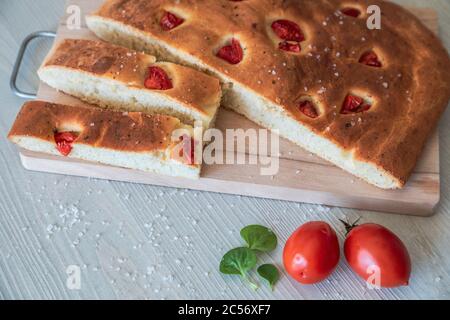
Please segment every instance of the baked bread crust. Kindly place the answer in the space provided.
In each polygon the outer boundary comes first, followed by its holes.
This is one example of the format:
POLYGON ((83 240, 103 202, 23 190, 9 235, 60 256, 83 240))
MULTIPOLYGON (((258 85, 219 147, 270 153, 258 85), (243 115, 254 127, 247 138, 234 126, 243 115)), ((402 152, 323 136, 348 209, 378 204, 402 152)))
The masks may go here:
POLYGON ((379 187, 392 188, 402 187, 408 179, 429 136, 433 131, 450 98, 450 59, 439 39, 408 11, 392 3, 375 0, 315 0, 251 0, 239 1, 217 0, 188 0, 180 1, 158 0, 108 0, 98 12, 88 17, 88 25, 93 27, 93 21, 118 24, 162 44, 171 50, 151 52, 176 61, 191 64, 190 60, 178 59, 177 55, 195 58, 195 65, 217 75, 223 80, 238 84, 280 108, 291 118, 317 135, 330 141, 352 157, 348 160, 371 164, 394 180, 393 185, 379 187), (277 19, 286 19, 296 22, 302 29, 306 38, 300 54, 281 52, 269 25, 277 19), (345 6, 358 7, 364 14, 368 5, 379 5, 382 13, 382 30, 368 30, 365 19, 357 19, 338 13, 345 6), (232 37, 239 40, 244 51, 244 58, 240 63, 232 65, 216 56, 217 50, 232 37), (348 93, 357 93, 372 100, 372 108, 367 112, 352 114, 341 114, 340 109, 348 93), (299 112, 298 104, 304 96, 312 96, 320 108, 320 116, 314 120, 299 112), (383 68, 372 68, 357 62, 366 50, 377 50, 383 63, 383 68), (165 11, 173 12, 186 20, 171 31, 162 30, 160 20, 165 11))
MULTIPOLYGON (((39 71, 41 78, 43 73, 50 68, 56 68, 69 71, 73 70, 83 72, 93 76, 117 81, 129 88, 141 90, 145 92, 150 91, 165 97, 187 109, 186 113, 195 113, 208 124, 215 118, 221 100, 221 89, 219 81, 215 78, 191 68, 167 62, 156 62, 156 57, 101 41, 78 39, 64 39, 48 57, 39 71), (150 66, 155 66, 164 70, 168 75, 174 87, 167 90, 154 90, 146 88, 144 84, 150 66)), ((54 81, 62 81, 55 78, 54 81)))
MULTIPOLYGON (((185 163, 184 158, 174 157, 173 152, 180 142, 172 140, 172 135, 176 129, 185 129, 187 133, 193 129, 185 126, 176 118, 164 115, 153 115, 137 112, 122 112, 107 110, 95 107, 70 106, 40 101, 32 101, 24 104, 7 136, 11 141, 29 150, 55 154, 59 154, 55 142, 55 132, 77 132, 77 137, 73 144, 75 152, 78 145, 92 148, 93 153, 88 154, 85 149, 73 157, 94 161, 103 162, 96 152, 101 149, 115 152, 115 154, 131 157, 138 155, 148 155, 165 164, 186 169, 189 175, 198 176, 200 169, 200 165, 185 163), (49 152, 43 143, 53 145, 49 152), (22 143, 26 138, 33 139, 31 143, 22 143)), ((178 170, 167 170, 174 172, 178 170)), ((72 153, 67 156, 72 157, 72 153)), ((148 171, 152 171, 150 167, 148 171)))

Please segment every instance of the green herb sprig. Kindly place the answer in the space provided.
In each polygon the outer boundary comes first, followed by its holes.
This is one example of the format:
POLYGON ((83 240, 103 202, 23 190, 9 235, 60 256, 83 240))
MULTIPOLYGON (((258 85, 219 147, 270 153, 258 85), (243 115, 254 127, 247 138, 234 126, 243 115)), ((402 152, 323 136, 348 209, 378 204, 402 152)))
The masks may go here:
MULTIPOLYGON (((248 273, 256 267, 257 263, 257 253, 264 252, 268 253, 274 250, 277 245, 277 238, 273 231, 261 225, 249 225, 241 230, 240 234, 243 239, 247 243, 247 247, 241 247, 235 248, 227 252, 221 260, 219 269, 221 273, 231 275, 239 275, 249 284, 252 289, 257 290, 259 286, 251 280, 248 273)), ((271 290, 280 277, 278 269, 273 264, 263 264, 257 270, 258 274, 269 283, 271 290)))

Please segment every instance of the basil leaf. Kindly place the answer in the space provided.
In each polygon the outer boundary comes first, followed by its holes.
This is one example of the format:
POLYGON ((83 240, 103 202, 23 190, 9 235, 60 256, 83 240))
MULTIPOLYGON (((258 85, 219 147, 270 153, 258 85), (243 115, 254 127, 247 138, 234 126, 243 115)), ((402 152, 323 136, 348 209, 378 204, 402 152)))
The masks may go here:
POLYGON ((256 254, 251 249, 244 247, 236 248, 229 251, 224 255, 220 263, 220 272, 227 274, 234 274, 242 276, 243 279, 247 281, 247 282, 253 290, 258 290, 258 285, 256 284, 248 277, 247 272, 255 267, 257 261, 256 254))
POLYGON ((255 250, 264 252, 268 252, 274 250, 277 245, 277 238, 275 234, 269 229, 263 226, 257 225, 251 225, 242 229, 240 233, 242 237, 247 243, 249 248, 255 250))
POLYGON ((229 251, 224 255, 220 263, 220 272, 227 274, 236 274, 240 275, 245 276, 248 271, 255 267, 257 261, 256 254, 248 248, 242 247, 240 248, 236 248, 229 251))
POLYGON ((268 281, 269 284, 271 289, 273 290, 275 283, 278 281, 280 277, 278 269, 273 265, 271 264, 265 264, 260 266, 257 270, 258 274, 264 279, 268 281))

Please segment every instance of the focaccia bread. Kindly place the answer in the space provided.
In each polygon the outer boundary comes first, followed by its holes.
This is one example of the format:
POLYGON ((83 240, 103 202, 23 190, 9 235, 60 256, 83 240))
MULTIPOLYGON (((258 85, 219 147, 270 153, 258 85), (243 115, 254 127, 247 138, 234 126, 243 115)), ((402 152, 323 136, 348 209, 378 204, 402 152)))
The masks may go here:
POLYGON ((97 162, 105 164, 174 176, 198 179, 200 172, 200 166, 194 158, 194 149, 195 145, 192 141, 192 127, 184 125, 177 119, 166 115, 151 115, 138 112, 121 112, 92 107, 71 106, 56 104, 40 101, 26 102, 18 115, 8 136, 10 140, 26 150, 97 162))
POLYGON ((110 107, 121 110, 140 111, 174 116, 181 119, 185 123, 193 125, 196 120, 201 122, 204 128, 210 127, 214 122, 221 101, 221 89, 219 81, 213 77, 188 67, 182 66, 167 62, 156 62, 155 57, 104 42, 88 40, 65 39, 59 44, 54 52, 50 54, 38 72, 40 79, 52 87, 91 103, 104 107, 110 107))
POLYGON ((102 39, 148 52, 164 59, 192 66, 209 72, 230 85, 224 96, 224 105, 268 128, 279 130, 280 135, 376 186, 388 189, 403 187, 411 173, 429 136, 436 127, 439 118, 447 105, 450 95, 450 58, 437 37, 409 12, 392 3, 375 0, 246 0, 240 1, 218 0, 108 0, 97 12, 87 17, 88 27, 102 39), (368 30, 367 23, 367 5, 379 5, 382 15, 381 30, 368 30))

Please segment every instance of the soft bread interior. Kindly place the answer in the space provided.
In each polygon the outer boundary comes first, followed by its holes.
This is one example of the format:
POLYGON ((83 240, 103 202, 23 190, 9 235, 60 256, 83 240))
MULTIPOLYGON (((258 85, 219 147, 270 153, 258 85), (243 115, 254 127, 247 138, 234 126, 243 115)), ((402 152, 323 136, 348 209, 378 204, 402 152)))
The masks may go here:
POLYGON ((184 123, 191 125, 196 121, 200 121, 204 128, 208 128, 213 124, 215 117, 211 118, 206 115, 184 106, 177 101, 169 97, 154 90, 145 90, 128 86, 120 81, 94 75, 86 72, 59 66, 45 66, 39 69, 38 74, 41 80, 56 89, 77 97, 89 103, 98 105, 105 108, 132 111, 140 111, 155 114, 165 114, 178 118, 184 123))
POLYGON ((223 78, 210 67, 203 64, 200 60, 193 56, 173 48, 161 41, 152 38, 147 34, 137 29, 113 20, 93 15, 86 16, 87 25, 100 39, 138 51, 144 51, 149 54, 155 56, 159 59, 192 67, 211 74, 220 78, 223 78))
POLYGON ((368 182, 381 188, 390 189, 397 188, 401 186, 400 182, 388 173, 372 164, 356 160, 351 152, 344 150, 328 140, 314 133, 291 117, 281 108, 238 84, 234 84, 233 87, 224 98, 224 105, 243 115, 262 126, 272 130, 277 129, 280 135, 295 143, 305 149, 331 162, 339 167, 368 182))
POLYGON ((247 88, 234 81, 210 67, 204 64, 193 56, 169 46, 165 43, 151 37, 151 35, 134 28, 113 20, 93 15, 87 17, 87 23, 90 29, 99 37, 105 40, 137 50, 143 50, 165 60, 191 66, 216 76, 224 83, 232 83, 229 89, 224 92, 223 104, 259 124, 270 129, 277 129, 281 135, 312 153, 316 154, 358 177, 380 188, 389 189, 401 188, 403 183, 389 173, 373 164, 356 160, 352 153, 341 148, 337 145, 317 134, 291 117, 280 107, 247 88))
MULTIPOLYGON (((171 159, 169 155, 162 151, 152 152, 139 152, 121 151, 93 146, 79 143, 74 143, 73 148, 68 157, 78 159, 101 163, 121 167, 135 169, 143 171, 166 175, 194 179, 198 179, 200 172, 200 167, 187 165, 171 159)), ((55 144, 48 141, 36 138, 24 136, 13 136, 10 139, 21 147, 27 150, 54 155, 60 155, 59 151, 56 149, 55 144)))

